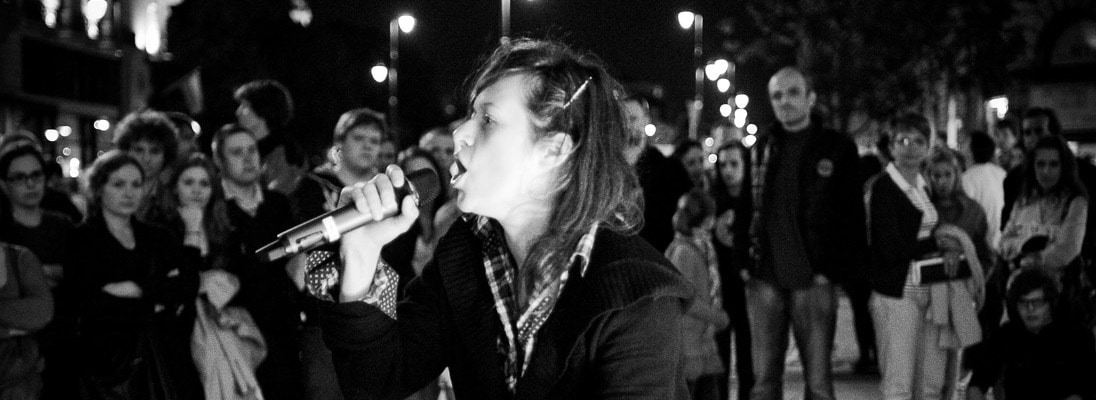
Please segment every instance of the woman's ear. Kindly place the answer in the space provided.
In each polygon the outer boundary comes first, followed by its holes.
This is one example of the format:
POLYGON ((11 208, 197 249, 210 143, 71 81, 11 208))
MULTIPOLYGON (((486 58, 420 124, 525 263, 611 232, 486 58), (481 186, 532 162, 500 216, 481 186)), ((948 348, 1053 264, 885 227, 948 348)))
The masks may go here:
POLYGON ((574 150, 574 143, 569 134, 561 132, 556 132, 540 140, 537 145, 541 163, 546 167, 557 167, 563 164, 574 150))

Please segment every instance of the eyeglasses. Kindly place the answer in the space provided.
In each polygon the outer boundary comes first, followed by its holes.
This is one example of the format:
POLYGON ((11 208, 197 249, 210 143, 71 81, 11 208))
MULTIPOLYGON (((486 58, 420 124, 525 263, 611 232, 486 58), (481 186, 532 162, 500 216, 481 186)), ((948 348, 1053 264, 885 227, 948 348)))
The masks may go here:
POLYGON ((1039 309, 1047 306, 1049 302, 1047 298, 1041 297, 1040 298, 1026 299, 1021 299, 1017 301, 1017 309, 1039 309))
POLYGON ((1022 133, 1025 135, 1041 135, 1047 132, 1047 130, 1041 127, 1037 127, 1039 128, 1028 128, 1022 129, 1022 133))
POLYGON ((17 184, 21 183, 27 186, 41 184, 44 180, 44 174, 42 170, 38 170, 27 174, 25 173, 21 173, 6 177, 5 180, 10 184, 17 184))
POLYGON ((907 147, 914 145, 923 146, 927 144, 927 140, 922 137, 918 136, 916 137, 904 137, 896 141, 896 143, 902 146, 907 147))

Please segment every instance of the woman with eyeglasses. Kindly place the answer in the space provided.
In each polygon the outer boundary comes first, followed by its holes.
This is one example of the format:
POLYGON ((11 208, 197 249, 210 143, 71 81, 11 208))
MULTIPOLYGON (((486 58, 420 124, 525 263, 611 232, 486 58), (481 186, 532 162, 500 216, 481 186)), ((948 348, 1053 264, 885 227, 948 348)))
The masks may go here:
POLYGON ((78 355, 83 399, 155 399, 172 398, 187 389, 193 389, 192 382, 182 381, 173 376, 179 363, 193 363, 188 359, 173 358, 174 352, 165 351, 164 346, 174 346, 172 330, 186 320, 193 321, 193 305, 198 287, 196 252, 185 250, 168 230, 141 222, 136 216, 143 200, 144 175, 140 161, 117 150, 99 156, 86 175, 90 217, 75 230, 65 267, 66 276, 72 280, 79 318, 78 355))
MULTIPOLYGON (((918 114, 905 114, 893 118, 888 124, 893 161, 884 170, 866 183, 865 200, 868 218, 869 263, 867 277, 872 290, 870 306, 876 332, 878 356, 882 378, 882 391, 885 399, 912 399, 917 392, 924 399, 943 398, 947 350, 940 341, 945 330, 926 318, 934 301, 940 301, 928 284, 921 283, 919 262, 941 256, 948 277, 956 275, 963 248, 939 233, 943 231, 960 231, 951 224, 940 224, 941 219, 929 196, 929 182, 922 174, 922 167, 929 154, 930 130, 928 119, 918 114)), ((973 309, 968 309, 974 323, 973 329, 978 329, 973 309)))
POLYGON ((0 219, 8 221, 0 230, 0 241, 22 246, 30 250, 38 259, 54 300, 55 309, 54 317, 45 328, 36 334, 43 356, 47 361, 43 376, 43 399, 61 399, 74 397, 75 373, 72 367, 73 341, 75 333, 75 318, 71 304, 62 287, 65 282, 62 266, 64 256, 69 249, 69 240, 74 224, 65 214, 43 209, 42 204, 46 189, 43 157, 35 147, 25 144, 6 148, 0 156, 0 187, 10 206, 10 214, 0 219))

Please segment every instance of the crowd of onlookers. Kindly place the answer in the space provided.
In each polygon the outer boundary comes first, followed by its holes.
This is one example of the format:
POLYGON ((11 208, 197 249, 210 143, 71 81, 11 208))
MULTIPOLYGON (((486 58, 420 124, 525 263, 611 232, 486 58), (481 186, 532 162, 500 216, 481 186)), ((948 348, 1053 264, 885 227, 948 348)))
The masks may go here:
MULTIPOLYGON (((0 159, 3 194, 0 217, 1 264, 0 373, 0 399, 91 399, 340 399, 329 353, 322 343, 314 300, 304 294, 306 256, 264 263, 254 253, 284 230, 334 208, 342 187, 365 181, 394 163, 409 171, 431 168, 444 177, 454 147, 444 128, 423 136, 421 144, 398 153, 383 115, 365 108, 344 113, 335 128, 327 162, 308 171, 301 166, 301 156, 283 132, 293 114, 292 97, 282 84, 267 80, 248 83, 237 90, 237 120, 206 137, 195 137, 187 117, 150 110, 129 114, 113 128, 115 149, 101 154, 83 174, 81 193, 69 193, 50 184, 51 167, 34 135, 18 133, 3 136, 0 159)), ((423 267, 438 240, 457 215, 443 180, 442 194, 422 212, 421 223, 386 249, 387 261, 408 281, 423 267)))
MULTIPOLYGON (((800 352, 806 399, 835 399, 832 368, 839 286, 851 305, 860 357, 853 372, 881 375, 881 391, 885 399, 983 399, 990 391, 996 399, 1096 399, 1096 343, 1093 339, 1095 298, 1093 293, 1094 215, 1088 194, 1096 188, 1096 168, 1089 160, 1077 157, 1065 139, 1052 109, 1033 107, 1023 112, 1019 132, 1008 119, 995 124, 993 135, 975 130, 964 150, 943 147, 925 116, 903 112, 884 122, 877 147, 860 153, 850 137, 827 129, 812 111, 816 98, 809 78, 795 68, 784 68, 769 80, 769 97, 777 122, 748 148, 733 140, 716 148, 714 168, 705 170, 704 151, 696 142, 682 141, 673 152, 677 172, 638 170, 645 189, 648 227, 670 215, 676 233, 665 254, 697 286, 698 303, 691 308, 686 370, 694 398, 726 398, 728 372, 735 375, 740 399, 782 399, 789 330, 800 352), (671 186, 679 182, 691 182, 692 189, 671 186), (734 358, 728 344, 734 339, 734 358)), ((647 238, 655 246, 666 246, 653 234, 647 238)))
MULTIPOLYGON (((665 255, 696 288, 685 326, 683 370, 694 398, 726 398, 730 373, 742 399, 781 399, 789 331, 799 349, 808 399, 834 399, 831 364, 839 293, 849 296, 860 351, 857 373, 880 373, 886 399, 982 398, 991 390, 996 398, 1096 399, 1096 344, 1093 339, 1092 261, 1096 255, 1091 190, 1096 189, 1096 166, 1074 155, 1052 110, 1034 107, 1023 114, 1019 131, 1007 120, 993 127, 993 133, 971 132, 967 152, 936 145, 928 119, 910 112, 886 121, 877 149, 861 155, 850 136, 828 129, 812 111, 816 95, 807 75, 788 67, 773 76, 767 89, 777 122, 748 147, 736 139, 715 146, 713 164, 701 143, 683 140, 667 155, 646 142, 650 114, 643 96, 620 98, 631 138, 625 157, 635 168, 643 194, 644 224, 639 234, 665 255)), ((266 80, 244 84, 235 92, 237 122, 196 138, 186 115, 148 111, 132 112, 113 128, 115 149, 100 155, 82 176, 82 193, 67 193, 51 183, 59 173, 32 134, 10 133, 0 143, 0 374, 1 399, 337 399, 342 397, 320 327, 317 299, 306 294, 307 255, 263 263, 254 253, 284 230, 335 208, 343 187, 367 181, 393 163, 407 172, 430 168, 440 176, 440 196, 423 208, 417 224, 383 249, 382 257, 401 276, 400 287, 423 270, 440 238, 460 215, 448 185, 454 150, 453 134, 445 127, 424 132, 417 146, 399 150, 382 114, 363 108, 345 112, 335 125, 326 163, 310 167, 285 131, 294 113, 291 95, 280 83, 266 80)), ((414 398, 451 397, 444 375, 414 398)))

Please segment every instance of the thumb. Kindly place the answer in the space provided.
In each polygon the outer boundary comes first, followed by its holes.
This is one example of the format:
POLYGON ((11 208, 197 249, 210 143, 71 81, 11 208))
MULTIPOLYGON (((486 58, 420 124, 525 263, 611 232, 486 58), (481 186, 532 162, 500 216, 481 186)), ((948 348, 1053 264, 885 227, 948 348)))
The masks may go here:
POLYGON ((419 217, 420 211, 415 201, 414 196, 405 196, 402 201, 400 213, 396 218, 400 219, 401 224, 411 224, 419 217))

